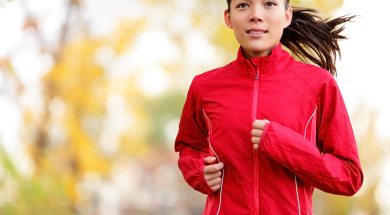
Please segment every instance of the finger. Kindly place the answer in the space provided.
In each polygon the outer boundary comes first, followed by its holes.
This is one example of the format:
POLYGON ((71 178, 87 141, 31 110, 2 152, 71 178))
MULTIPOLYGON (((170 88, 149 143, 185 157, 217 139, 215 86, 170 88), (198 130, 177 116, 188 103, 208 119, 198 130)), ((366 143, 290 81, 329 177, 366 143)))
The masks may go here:
POLYGON ((259 121, 261 120, 255 120, 252 125, 253 128, 256 129, 260 129, 261 122, 259 121))
POLYGON ((253 129, 251 132, 252 136, 259 137, 261 137, 263 132, 263 130, 257 129, 253 129))
POLYGON ((265 126, 265 121, 261 120, 255 120, 253 123, 253 128, 258 129, 259 129, 263 130, 265 126))
POLYGON ((208 181, 208 185, 211 187, 213 187, 221 184, 222 179, 221 178, 217 178, 213 180, 209 182, 208 181))
POLYGON ((205 177, 206 181, 211 181, 217 178, 221 177, 222 173, 222 171, 218 171, 210 174, 205 174, 205 177))
POLYGON ((260 138, 258 137, 252 137, 251 139, 252 143, 257 144, 259 144, 260 140, 260 138))
POLYGON ((214 191, 214 192, 220 189, 221 186, 220 185, 216 185, 216 186, 210 188, 214 191))
POLYGON ((220 163, 211 165, 204 167, 204 173, 207 174, 214 173, 220 170, 224 167, 224 166, 222 162, 220 163))
POLYGON ((204 160, 205 164, 214 164, 216 160, 216 158, 214 157, 208 156, 210 157, 206 157, 204 160))
POLYGON ((255 120, 252 125, 254 129, 255 128, 263 130, 266 124, 269 123, 270 123, 270 121, 266 119, 262 120, 255 120))
POLYGON ((258 144, 254 144, 253 147, 256 151, 258 148, 258 144))

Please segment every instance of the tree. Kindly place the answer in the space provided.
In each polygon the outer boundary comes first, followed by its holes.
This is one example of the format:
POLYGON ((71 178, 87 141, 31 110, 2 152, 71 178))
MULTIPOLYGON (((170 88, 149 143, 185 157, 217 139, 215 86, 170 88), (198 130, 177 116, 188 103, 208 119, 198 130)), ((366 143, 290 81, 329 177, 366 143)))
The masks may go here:
MULTIPOLYGON (((25 41, 33 41, 37 55, 42 55, 41 63, 50 68, 40 76, 38 90, 22 81, 27 71, 19 71, 15 58, 26 49, 16 47, 6 56, 0 56, 0 66, 2 74, 12 84, 5 90, 18 106, 23 117, 23 125, 20 129, 22 143, 33 167, 31 175, 18 170, 17 162, 5 153, 0 154, 6 176, 0 179, 0 198, 8 197, 8 201, 0 203, 0 214, 58 214, 58 210, 67 214, 200 214, 203 208, 205 196, 194 191, 185 183, 177 167, 177 154, 173 154, 173 143, 186 92, 194 75, 225 64, 235 58, 238 46, 232 31, 225 27, 223 20, 223 11, 226 7, 226 1, 173 1, 107 1, 69 0, 59 7, 65 18, 52 37, 48 36, 45 19, 49 12, 42 13, 33 10, 30 1, 20 2, 25 19, 23 29, 25 41), (37 96, 32 105, 25 101, 35 91, 37 96), (9 182, 15 188, 14 194, 9 194, 9 182)), ((330 195, 316 196, 314 200, 320 214, 330 213, 339 214, 361 211, 373 214, 379 211, 372 197, 378 182, 372 181, 363 193, 355 198, 338 198, 330 195), (321 209, 321 205, 329 202, 333 205, 344 205, 329 212, 329 207, 321 209), (373 203, 364 205, 368 198, 373 203)), ((342 1, 314 1, 315 5, 329 13, 341 5, 342 1)), ((372 156, 364 153, 377 147, 368 149, 360 149, 365 171, 380 160, 371 160, 372 156)), ((359 141, 380 143, 373 136, 373 131, 368 130, 365 137, 358 137, 359 141)), ((295 1, 304 5, 306 1, 295 1)), ((386 156, 378 152, 378 157, 386 156)), ((19 4, 16 0, 11 4, 19 4)))

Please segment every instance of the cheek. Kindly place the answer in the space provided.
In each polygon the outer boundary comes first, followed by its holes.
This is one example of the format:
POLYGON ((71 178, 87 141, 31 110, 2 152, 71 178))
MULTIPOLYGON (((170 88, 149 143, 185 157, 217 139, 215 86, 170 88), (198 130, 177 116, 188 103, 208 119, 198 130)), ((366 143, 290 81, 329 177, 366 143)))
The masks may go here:
POLYGON ((238 17, 235 17, 235 19, 232 19, 231 22, 233 26, 234 29, 239 29, 240 27, 240 25, 241 27, 243 23, 242 18, 238 17))
POLYGON ((278 27, 282 26, 284 27, 285 22, 285 18, 282 14, 276 16, 270 17, 270 22, 271 20, 272 25, 276 27, 277 25, 278 27))
POLYGON ((275 33, 277 32, 281 34, 283 31, 285 27, 286 23, 285 18, 284 20, 284 16, 283 18, 279 18, 275 19, 272 20, 272 23, 270 23, 275 33))
POLYGON ((244 30, 242 26, 242 23, 236 20, 234 22, 232 21, 233 28, 234 34, 237 36, 235 37, 240 37, 240 36, 243 32, 244 30))

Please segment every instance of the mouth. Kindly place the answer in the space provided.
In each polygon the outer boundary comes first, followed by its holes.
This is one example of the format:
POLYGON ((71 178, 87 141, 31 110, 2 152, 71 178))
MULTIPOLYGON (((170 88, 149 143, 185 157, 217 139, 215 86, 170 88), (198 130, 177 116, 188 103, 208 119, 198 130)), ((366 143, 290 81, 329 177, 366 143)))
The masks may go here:
POLYGON ((254 29, 248 29, 246 32, 247 34, 255 36, 258 35, 262 35, 268 32, 268 31, 261 29, 256 29, 252 28, 254 29))
POLYGON ((249 31, 246 33, 253 34, 262 34, 267 32, 265 31, 249 31))

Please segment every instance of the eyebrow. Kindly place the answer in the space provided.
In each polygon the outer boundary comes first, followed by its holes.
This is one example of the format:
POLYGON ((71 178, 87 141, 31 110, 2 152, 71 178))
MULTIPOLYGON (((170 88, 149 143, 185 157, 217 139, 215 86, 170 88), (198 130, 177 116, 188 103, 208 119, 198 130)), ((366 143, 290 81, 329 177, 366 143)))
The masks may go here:
MULTIPOLYGON (((253 0, 244 0, 242 1, 250 2, 253 0)), ((238 0, 234 0, 233 3, 237 1, 238 0)))

